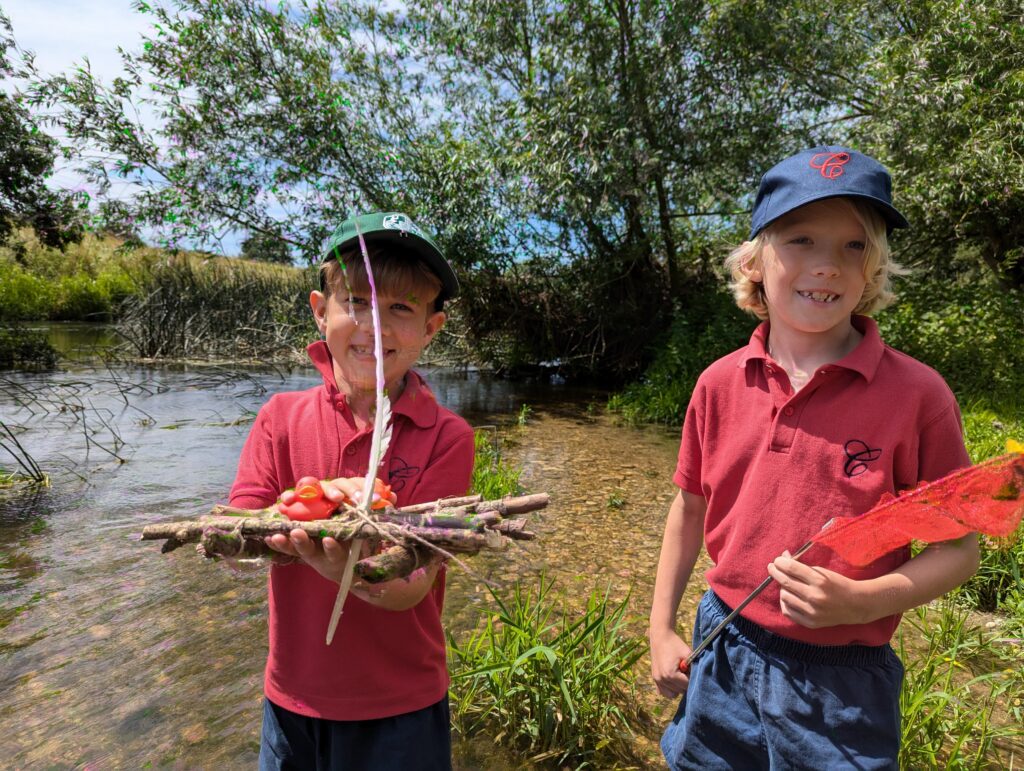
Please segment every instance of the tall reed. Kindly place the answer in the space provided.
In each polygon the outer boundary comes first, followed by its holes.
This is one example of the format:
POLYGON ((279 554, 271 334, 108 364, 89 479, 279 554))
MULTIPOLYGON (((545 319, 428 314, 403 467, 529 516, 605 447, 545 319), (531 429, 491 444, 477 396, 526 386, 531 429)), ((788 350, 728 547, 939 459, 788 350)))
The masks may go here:
POLYGON ((49 486, 49 480, 47 475, 20 442, 12 429, 0 420, 0 449, 13 458, 21 471, 11 471, 0 468, 0 487, 10 486, 17 482, 28 482, 38 485, 49 486))
POLYGON ((252 360, 285 358, 315 337, 307 297, 313 285, 311 275, 292 267, 221 258, 204 259, 191 255, 176 255, 152 265, 143 295, 128 299, 120 310, 118 328, 134 356, 145 358, 220 358, 252 360))

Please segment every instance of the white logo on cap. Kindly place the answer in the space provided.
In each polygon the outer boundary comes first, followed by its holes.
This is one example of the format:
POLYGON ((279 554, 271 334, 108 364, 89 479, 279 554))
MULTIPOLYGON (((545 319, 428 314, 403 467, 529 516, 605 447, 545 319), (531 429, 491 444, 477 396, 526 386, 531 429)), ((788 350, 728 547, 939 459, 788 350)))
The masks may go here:
POLYGON ((384 217, 382 221, 382 226, 387 229, 400 230, 410 232, 418 236, 423 237, 423 233, 421 229, 404 214, 389 214, 384 217))

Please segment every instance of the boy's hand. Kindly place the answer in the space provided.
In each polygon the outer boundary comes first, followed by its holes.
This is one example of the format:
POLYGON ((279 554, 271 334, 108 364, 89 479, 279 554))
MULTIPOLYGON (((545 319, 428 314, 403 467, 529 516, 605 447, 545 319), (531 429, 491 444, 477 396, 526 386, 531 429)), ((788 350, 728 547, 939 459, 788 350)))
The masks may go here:
POLYGON ((679 664, 691 653, 691 648, 676 634, 667 632, 657 636, 652 634, 650 639, 652 675, 659 692, 664 697, 677 698, 687 691, 689 680, 688 674, 680 671, 679 664))
POLYGON ((864 618, 857 581, 821 567, 808 566, 790 557, 787 551, 768 565, 768 572, 780 587, 780 608, 783 615, 801 626, 814 629, 842 624, 862 623, 864 618))
POLYGON ((364 484, 364 479, 360 477, 341 477, 322 482, 321 486, 327 498, 336 503, 358 503, 361 498, 364 484))
MULTIPOLYGON (((357 506, 361 502, 364 483, 364 479, 360 477, 352 477, 348 478, 338 478, 320 483, 326 498, 336 503, 349 503, 357 506)), ((396 501, 396 496, 384 482, 378 478, 375 483, 374 490, 374 508, 382 507, 386 504, 394 505, 396 501)))
POLYGON ((329 580, 340 584, 347 561, 348 542, 339 543, 335 538, 323 537, 318 545, 304 530, 294 529, 288 536, 277 534, 264 538, 265 543, 279 553, 298 558, 329 580))

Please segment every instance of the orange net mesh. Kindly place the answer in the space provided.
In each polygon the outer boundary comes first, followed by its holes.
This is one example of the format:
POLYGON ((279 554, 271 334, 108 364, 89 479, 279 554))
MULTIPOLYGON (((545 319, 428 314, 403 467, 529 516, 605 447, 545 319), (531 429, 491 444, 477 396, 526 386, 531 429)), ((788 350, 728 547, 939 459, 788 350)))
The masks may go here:
POLYGON ((1014 533, 1024 513, 1024 454, 1014 452, 956 472, 896 497, 886 496, 872 509, 860 516, 835 520, 810 540, 828 547, 853 566, 865 566, 889 552, 914 540, 933 542, 958 538, 972 531, 996 537, 1005 537, 1014 533))

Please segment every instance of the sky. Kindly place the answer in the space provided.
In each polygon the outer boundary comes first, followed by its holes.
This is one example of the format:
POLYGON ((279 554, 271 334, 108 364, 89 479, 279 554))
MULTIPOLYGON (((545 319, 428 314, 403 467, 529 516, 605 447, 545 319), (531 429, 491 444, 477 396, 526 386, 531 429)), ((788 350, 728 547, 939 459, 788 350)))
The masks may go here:
MULTIPOLYGON (((143 34, 149 30, 149 16, 135 11, 130 0, 0 0, 0 6, 11 21, 18 47, 35 53, 36 68, 43 74, 54 74, 72 69, 87 57, 94 74, 107 84, 123 73, 118 45, 132 52, 141 47, 143 34)), ((49 184, 56 188, 73 189, 83 187, 82 181, 67 164, 59 165, 49 184)), ((237 254, 240 249, 237 236, 225 240, 222 246, 225 252, 237 254)))
POLYGON ((35 51, 38 68, 47 73, 55 73, 69 69, 87 56, 95 72, 108 80, 121 73, 120 58, 116 50, 117 46, 133 49, 141 45, 141 35, 147 28, 146 16, 133 10, 130 0, 91 0, 75 2, 67 0, 3 0, 0 5, 12 22, 16 39, 21 48, 35 51))

